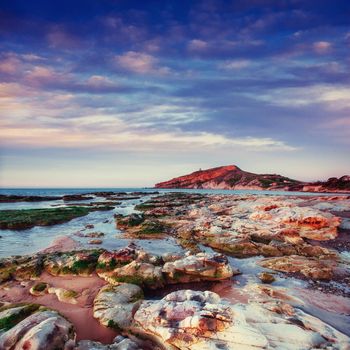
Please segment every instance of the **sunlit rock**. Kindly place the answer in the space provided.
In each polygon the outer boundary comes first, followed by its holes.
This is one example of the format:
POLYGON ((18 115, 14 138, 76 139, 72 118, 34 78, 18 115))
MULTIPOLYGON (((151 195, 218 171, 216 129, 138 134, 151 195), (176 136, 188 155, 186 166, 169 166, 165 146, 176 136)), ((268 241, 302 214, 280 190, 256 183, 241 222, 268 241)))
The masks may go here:
POLYGON ((234 271, 229 264, 227 259, 224 255, 216 254, 199 253, 195 255, 190 255, 181 259, 165 263, 162 270, 168 283, 182 283, 195 282, 205 280, 221 280, 229 278, 235 274, 239 273, 238 269, 234 271))

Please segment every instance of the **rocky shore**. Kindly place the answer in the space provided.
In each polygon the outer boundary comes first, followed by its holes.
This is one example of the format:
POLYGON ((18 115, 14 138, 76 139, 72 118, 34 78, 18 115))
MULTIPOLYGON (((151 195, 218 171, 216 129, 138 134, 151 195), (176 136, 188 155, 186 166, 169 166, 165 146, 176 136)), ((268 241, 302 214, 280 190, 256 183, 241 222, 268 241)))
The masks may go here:
MULTIPOLYGON (((132 214, 114 214, 115 227, 130 241, 126 247, 117 250, 81 248, 71 237, 58 239, 50 248, 32 255, 0 259, 0 349, 94 350, 181 349, 192 350, 247 349, 289 349, 293 350, 320 349, 350 349, 350 333, 346 325, 350 322, 350 260, 346 244, 350 230, 350 198, 346 196, 311 196, 213 195, 202 194, 168 193, 163 195, 155 194, 138 204, 132 214), (156 247, 159 241, 173 238, 183 249, 176 253, 154 254, 132 242, 148 240, 156 247)), ((124 194, 124 198, 142 197, 142 194, 124 194)), ((100 194, 107 199, 111 193, 100 194)))

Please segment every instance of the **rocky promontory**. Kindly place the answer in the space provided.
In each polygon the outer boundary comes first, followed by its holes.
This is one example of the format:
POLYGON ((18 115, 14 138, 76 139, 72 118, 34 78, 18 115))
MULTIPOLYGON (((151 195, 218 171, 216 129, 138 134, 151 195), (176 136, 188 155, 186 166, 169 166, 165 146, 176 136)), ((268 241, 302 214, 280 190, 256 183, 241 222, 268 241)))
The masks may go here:
POLYGON ((339 178, 332 177, 326 181, 310 182, 305 182, 293 179, 277 174, 257 174, 245 171, 234 165, 228 165, 194 172, 190 174, 174 178, 168 181, 158 183, 154 186, 157 188, 177 188, 200 189, 246 190, 272 190, 295 191, 318 192, 350 192, 350 176, 345 175, 339 178))

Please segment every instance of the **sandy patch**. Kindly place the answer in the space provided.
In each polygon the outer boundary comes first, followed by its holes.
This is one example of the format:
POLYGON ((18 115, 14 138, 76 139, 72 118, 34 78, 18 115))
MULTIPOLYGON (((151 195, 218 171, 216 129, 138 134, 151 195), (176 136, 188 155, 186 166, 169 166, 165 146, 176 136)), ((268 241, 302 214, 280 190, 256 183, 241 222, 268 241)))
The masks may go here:
POLYGON ((95 274, 88 277, 73 276, 55 277, 43 272, 39 280, 49 283, 52 287, 59 287, 73 290, 81 294, 77 299, 78 303, 76 305, 60 302, 54 294, 47 294, 38 297, 32 296, 29 292, 30 287, 36 283, 32 281, 24 282, 13 281, 0 287, 0 300, 10 302, 26 302, 37 303, 49 307, 58 311, 73 323, 76 329, 78 340, 83 339, 97 340, 105 344, 111 343, 117 332, 103 326, 93 317, 92 307, 94 299, 98 291, 106 282, 102 280, 95 274))
POLYGON ((55 238, 51 245, 48 247, 40 251, 40 253, 51 253, 58 252, 71 251, 81 247, 80 243, 68 236, 60 236, 56 238, 55 238))

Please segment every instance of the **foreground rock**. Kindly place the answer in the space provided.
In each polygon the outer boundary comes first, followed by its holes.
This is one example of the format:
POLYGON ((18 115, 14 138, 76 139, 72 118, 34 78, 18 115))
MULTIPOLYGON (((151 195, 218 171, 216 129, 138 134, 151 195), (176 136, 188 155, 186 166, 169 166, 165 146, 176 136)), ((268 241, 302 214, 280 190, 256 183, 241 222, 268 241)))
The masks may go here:
POLYGON ((100 323, 108 327, 114 328, 118 330, 122 329, 123 330, 129 329, 132 322, 132 318, 134 313, 140 304, 141 300, 143 297, 143 291, 139 286, 126 283, 118 286, 113 286, 107 285, 100 290, 94 301, 94 309, 93 307, 94 317, 98 319, 100 323))
POLYGON ((170 350, 179 349, 200 350, 207 349, 246 349, 284 349, 303 350, 319 348, 338 349, 348 349, 349 338, 317 319, 285 303, 273 301, 263 303, 237 304, 233 305, 225 302, 216 294, 211 292, 197 292, 189 290, 182 290, 169 294, 160 301, 144 301, 134 316, 135 323, 133 331, 145 335, 165 348, 170 350))
POLYGON ((51 350, 64 349, 74 342, 75 336, 73 325, 61 316, 55 311, 47 310, 36 305, 31 305, 19 306, 13 305, 7 308, 0 308, 0 349, 5 350, 20 350, 24 349, 37 350, 51 350))
POLYGON ((11 304, 6 306, 0 307, 0 349, 3 350, 140 350, 144 348, 126 337, 118 336, 114 339, 112 344, 106 345, 93 341, 87 340, 83 340, 76 342, 76 335, 73 325, 57 312, 46 308, 36 304, 11 304))

